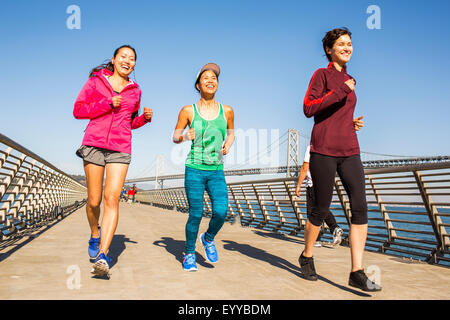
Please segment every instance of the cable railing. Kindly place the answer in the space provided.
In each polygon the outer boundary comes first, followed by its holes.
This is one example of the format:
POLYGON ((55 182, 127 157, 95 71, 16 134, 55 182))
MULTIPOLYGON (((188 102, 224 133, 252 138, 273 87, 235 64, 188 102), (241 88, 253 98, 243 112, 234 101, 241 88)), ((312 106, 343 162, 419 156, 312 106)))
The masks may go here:
POLYGON ((87 196, 87 189, 65 173, 37 155, 0 133, 0 241, 15 238, 46 225, 63 218, 81 206, 85 204, 87 196))
MULTIPOLYGON (((389 168, 365 169, 369 224, 366 250, 425 261, 429 263, 450 266, 450 235, 446 232, 450 226, 450 163, 428 164, 389 168)), ((228 183, 229 209, 227 221, 232 221, 238 218, 242 226, 246 226, 303 237, 307 218, 306 211, 305 185, 299 198, 295 194, 297 178, 280 178, 276 179, 228 183)), ((160 189, 139 192, 136 196, 137 201, 159 207, 173 209, 187 213, 189 208, 184 188, 160 189)), ((331 210, 338 224, 344 231, 343 245, 349 245, 348 240, 349 224, 351 217, 350 203, 340 179, 336 176, 331 210)), ((212 212, 210 199, 205 192, 204 216, 210 217, 212 212)), ((322 240, 331 240, 332 236, 325 225, 322 240)))

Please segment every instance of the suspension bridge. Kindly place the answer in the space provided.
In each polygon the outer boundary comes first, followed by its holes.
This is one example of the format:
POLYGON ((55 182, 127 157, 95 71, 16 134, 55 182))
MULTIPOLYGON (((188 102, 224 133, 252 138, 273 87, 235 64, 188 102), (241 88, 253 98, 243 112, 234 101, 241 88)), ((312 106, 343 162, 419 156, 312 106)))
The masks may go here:
MULTIPOLYGON (((226 222, 216 240, 220 261, 213 265, 207 262, 199 244, 197 255, 199 271, 195 273, 183 272, 181 264, 184 246, 184 228, 189 208, 183 187, 165 188, 160 181, 183 178, 181 173, 165 174, 162 157, 148 168, 156 169, 153 175, 150 170, 140 177, 128 178, 127 182, 157 181, 158 189, 140 190, 136 197, 138 204, 120 202, 120 220, 110 248, 112 259, 110 280, 95 278, 90 272, 91 265, 87 253, 89 231, 84 208, 87 196, 86 188, 69 175, 18 143, 0 134, 0 299, 7 299, 237 299, 319 299, 324 300, 347 299, 448 299, 450 295, 450 234, 450 161, 448 156, 418 157, 399 157, 367 153, 365 160, 366 190, 369 209, 369 228, 365 256, 365 271, 384 288, 381 292, 369 294, 347 286, 350 258, 348 236, 351 211, 342 183, 336 178, 331 210, 345 233, 342 245, 335 247, 329 245, 330 233, 324 232, 323 246, 315 251, 316 268, 320 276, 316 284, 303 279, 297 261, 304 244, 303 235, 306 219, 305 195, 295 196, 295 188, 301 151, 298 132, 291 131, 276 145, 269 146, 263 153, 282 144, 287 144, 286 166, 259 168, 232 167, 225 171, 228 176, 273 175, 257 180, 245 180, 228 183, 229 210, 226 222)), ((205 229, 212 211, 210 198, 205 193, 205 207, 201 230, 205 229)))
MULTIPOLYGON (((290 129, 283 134, 264 149, 255 154, 249 156, 240 164, 227 167, 224 171, 225 176, 283 175, 290 177, 298 176, 298 173, 302 165, 301 156, 303 156, 311 138, 307 135, 300 134, 298 130, 290 129), (286 165, 273 167, 251 167, 250 163, 259 163, 259 158, 267 155, 274 150, 279 150, 279 156, 285 159, 286 165), (281 149, 286 146, 286 151, 281 149)), ((418 167, 425 168, 430 165, 435 166, 441 164, 448 164, 450 161, 450 156, 411 156, 384 154, 362 151, 361 158, 365 169, 380 168, 384 168, 401 169, 407 167, 418 167)), ((176 167, 165 159, 164 155, 159 154, 154 161, 149 164, 137 177, 127 179, 124 183, 138 183, 154 181, 156 187, 163 188, 165 180, 177 180, 184 179, 184 173, 180 173, 181 169, 176 167), (166 163, 170 168, 171 174, 165 174, 165 167, 166 163), (156 173, 151 176, 144 176, 148 173, 153 171, 156 173)))

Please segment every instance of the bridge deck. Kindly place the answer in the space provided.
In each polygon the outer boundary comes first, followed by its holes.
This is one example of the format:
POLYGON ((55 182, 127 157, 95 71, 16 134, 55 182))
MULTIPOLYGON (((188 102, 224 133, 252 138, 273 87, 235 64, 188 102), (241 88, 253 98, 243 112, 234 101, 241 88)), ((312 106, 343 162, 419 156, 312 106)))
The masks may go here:
MULTIPOLYGON (((181 263, 184 244, 184 227, 187 215, 176 212, 143 205, 121 203, 119 223, 111 248, 112 256, 118 257, 113 262, 110 280, 93 278, 90 272, 91 266, 87 254, 87 244, 89 233, 84 207, 33 238, 25 238, 11 246, 0 248, 0 299, 225 299, 438 299, 450 299, 450 269, 421 263, 414 263, 394 257, 370 252, 365 253, 365 266, 376 266, 381 272, 382 292, 368 294, 347 286, 349 267, 350 253, 347 247, 330 248, 322 247, 315 250, 316 269, 321 276, 318 282, 310 282, 301 278, 297 260, 304 243, 301 239, 226 223, 216 239, 220 260, 218 264, 212 265, 205 261, 202 249, 197 242, 199 271, 189 273, 182 270, 181 263), (75 273, 69 272, 80 269, 80 289, 71 289, 75 273)), ((200 229, 205 231, 209 220, 204 218, 200 229)))

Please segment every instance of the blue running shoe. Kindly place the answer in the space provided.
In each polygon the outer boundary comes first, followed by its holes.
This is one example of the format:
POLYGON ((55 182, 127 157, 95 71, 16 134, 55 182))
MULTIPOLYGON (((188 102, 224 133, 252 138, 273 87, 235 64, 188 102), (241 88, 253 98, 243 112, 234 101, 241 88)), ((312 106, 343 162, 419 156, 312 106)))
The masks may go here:
POLYGON ((218 262, 218 256, 217 251, 215 245, 215 241, 207 242, 205 238, 205 233, 202 233, 200 236, 201 242, 203 245, 205 250, 205 254, 209 262, 214 263, 218 262))
POLYGON ((97 258, 95 260, 91 273, 96 275, 101 276, 109 275, 110 263, 110 258, 106 256, 102 251, 97 258))
POLYGON ((186 254, 184 257, 183 262, 183 266, 184 270, 189 271, 197 271, 196 258, 195 254, 191 254, 193 253, 189 254, 186 254))
POLYGON ((93 238, 91 233, 91 239, 90 237, 89 244, 88 253, 90 257, 90 259, 95 259, 97 256, 99 252, 100 247, 100 243, 101 235, 100 226, 98 226, 99 233, 99 237, 97 238, 93 238))

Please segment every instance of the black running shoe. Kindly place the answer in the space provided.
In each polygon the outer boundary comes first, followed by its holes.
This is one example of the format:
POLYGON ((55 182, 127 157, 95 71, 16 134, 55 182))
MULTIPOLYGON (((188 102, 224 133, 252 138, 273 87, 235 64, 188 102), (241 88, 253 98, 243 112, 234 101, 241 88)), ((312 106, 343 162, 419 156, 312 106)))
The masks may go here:
POLYGON ((357 270, 359 271, 351 272, 350 275, 349 280, 349 284, 350 286, 358 288, 364 291, 369 292, 381 291, 382 287, 373 282, 369 279, 368 278, 364 272, 364 270, 357 270))
POLYGON ((304 257, 302 252, 299 258, 299 262, 301 271, 303 275, 306 280, 315 281, 319 280, 318 279, 318 275, 316 273, 314 265, 314 261, 312 257, 304 257))

